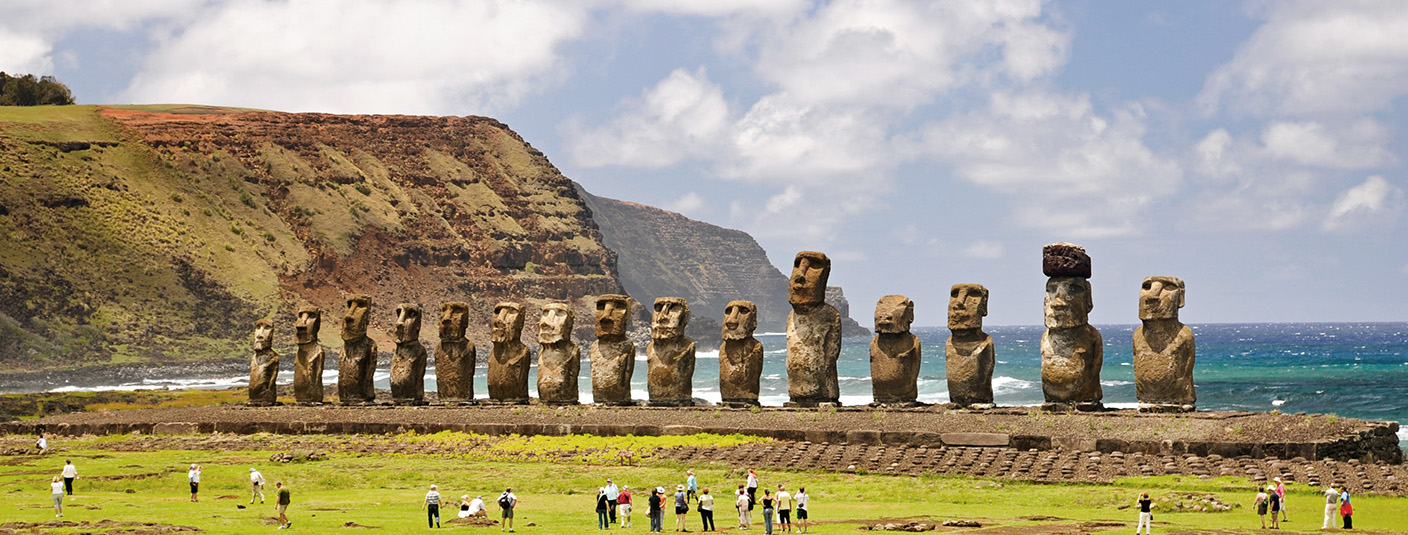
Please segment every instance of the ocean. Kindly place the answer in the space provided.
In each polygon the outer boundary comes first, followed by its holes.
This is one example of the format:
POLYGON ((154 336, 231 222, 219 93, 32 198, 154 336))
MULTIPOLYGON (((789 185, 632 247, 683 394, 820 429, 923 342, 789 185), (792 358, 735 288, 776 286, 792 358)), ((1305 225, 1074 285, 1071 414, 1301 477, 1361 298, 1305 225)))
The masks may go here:
MULTIPOLYGON (((1198 343, 1195 376, 1199 409, 1299 412, 1339 415, 1343 417, 1408 422, 1408 323, 1272 323, 1191 325, 1198 343)), ((984 328, 994 339, 997 363, 994 374, 995 402, 1004 406, 1039 405, 1042 401, 1039 344, 1042 326, 997 326, 984 328)), ((1131 339, 1135 325, 1099 325, 1105 344, 1102 383, 1106 407, 1127 408, 1137 406, 1133 378, 1131 339)), ((950 331, 942 327, 914 328, 924 347, 919 386, 920 402, 940 403, 948 401, 943 348, 950 331)), ((838 368, 843 405, 862 405, 872 401, 867 338, 845 338, 838 368)), ((765 346, 760 402, 774 407, 787 401, 784 333, 761 333, 756 336, 765 346)), ((155 388, 223 388, 247 384, 247 376, 170 380, 156 378, 120 385, 69 385, 53 391, 155 388)), ((717 348, 699 347, 697 353, 693 395, 711 401, 719 401, 717 348)), ((644 354, 638 355, 633 389, 635 399, 648 399, 644 354)), ((584 359, 579 383, 582 403, 591 402, 589 363, 584 359)), ((477 397, 488 396, 483 368, 475 376, 477 397)), ((381 369, 376 376, 378 388, 389 389, 389 372, 381 369)), ((292 382, 291 366, 285 365, 279 382, 292 382)), ((426 390, 435 391, 433 367, 427 373, 426 390)), ((323 384, 336 383, 336 371, 327 372, 323 384)), ((1408 430, 1399 431, 1401 444, 1408 448, 1408 430)), ((530 373, 530 385, 536 385, 536 367, 530 373)), ((481 364, 488 348, 481 348, 481 364)))

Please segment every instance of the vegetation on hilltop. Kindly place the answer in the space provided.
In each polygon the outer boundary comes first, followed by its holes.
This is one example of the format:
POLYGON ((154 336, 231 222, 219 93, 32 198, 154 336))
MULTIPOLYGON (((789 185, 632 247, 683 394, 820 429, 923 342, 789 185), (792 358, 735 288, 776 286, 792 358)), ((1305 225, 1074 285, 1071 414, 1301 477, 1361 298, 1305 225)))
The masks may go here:
POLYGON ((36 77, 32 74, 12 76, 0 70, 0 105, 7 106, 68 105, 74 104, 74 99, 68 87, 52 76, 36 77))

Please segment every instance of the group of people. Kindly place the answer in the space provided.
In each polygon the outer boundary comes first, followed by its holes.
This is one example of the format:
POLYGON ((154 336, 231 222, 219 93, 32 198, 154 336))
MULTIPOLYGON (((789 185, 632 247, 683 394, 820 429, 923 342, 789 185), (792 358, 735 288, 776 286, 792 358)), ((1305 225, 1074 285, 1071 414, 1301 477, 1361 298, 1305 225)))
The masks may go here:
MULTIPOLYGON (((1267 529, 1267 515, 1270 514, 1270 529, 1279 529, 1279 522, 1288 521, 1284 482, 1277 476, 1265 489, 1259 488, 1254 502, 1257 513, 1261 519, 1262 529, 1267 529)), ((1351 498, 1347 485, 1341 484, 1332 484, 1326 488, 1324 495, 1326 501, 1321 529, 1331 529, 1336 527, 1335 517, 1337 513, 1341 517, 1340 526, 1344 529, 1353 529, 1351 498)))
MULTIPOLYGON (((797 533, 806 533, 809 497, 801 486, 794 495, 789 493, 784 485, 779 484, 775 495, 770 489, 763 489, 761 498, 757 495, 760 485, 756 471, 749 469, 745 482, 738 485, 733 502, 738 513, 739 529, 750 529, 752 524, 752 510, 761 505, 765 535, 773 534, 774 514, 781 533, 793 532, 792 518, 794 510, 798 523, 797 533)), ((651 533, 663 532, 665 509, 672 501, 676 517, 675 532, 687 532, 687 519, 692 503, 699 511, 703 531, 717 531, 714 521, 715 498, 708 487, 700 487, 693 470, 687 470, 685 483, 676 485, 672 497, 663 485, 649 490, 648 509, 651 533)), ((599 530, 609 529, 614 525, 630 528, 633 498, 629 486, 618 486, 608 477, 605 486, 598 488, 596 499, 596 509, 599 530)))
MULTIPOLYGON (((428 527, 440 528, 440 515, 439 511, 442 500, 437 485, 432 484, 423 501, 422 507, 427 513, 428 527)), ((486 505, 481 494, 472 498, 466 494, 461 496, 458 518, 476 517, 487 518, 488 514, 486 505)), ((513 507, 517 502, 517 498, 509 488, 500 496, 499 503, 503 512, 504 523, 512 530, 513 507)))
MULTIPOLYGON (((51 491, 56 518, 63 517, 64 497, 74 495, 74 483, 78 476, 77 468, 70 460, 66 460, 60 475, 53 476, 51 483, 51 491)), ((275 484, 278 491, 276 507, 280 523, 279 529, 291 528, 291 522, 286 515, 286 510, 291 501, 291 491, 278 480, 275 484)), ((263 491, 266 481, 261 473, 252 466, 249 470, 251 485, 251 505, 257 498, 262 505, 265 500, 263 491)), ((191 464, 188 473, 188 481, 190 489, 190 502, 197 502, 202 468, 197 464, 191 464)))

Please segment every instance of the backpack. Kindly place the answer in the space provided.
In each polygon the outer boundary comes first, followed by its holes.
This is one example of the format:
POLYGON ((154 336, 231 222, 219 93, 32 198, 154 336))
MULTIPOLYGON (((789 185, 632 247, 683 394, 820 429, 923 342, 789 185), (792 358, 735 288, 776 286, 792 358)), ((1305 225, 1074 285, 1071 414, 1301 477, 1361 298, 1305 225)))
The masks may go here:
POLYGON ((502 494, 498 499, 498 505, 503 509, 507 509, 511 508, 512 504, 507 494, 502 494))

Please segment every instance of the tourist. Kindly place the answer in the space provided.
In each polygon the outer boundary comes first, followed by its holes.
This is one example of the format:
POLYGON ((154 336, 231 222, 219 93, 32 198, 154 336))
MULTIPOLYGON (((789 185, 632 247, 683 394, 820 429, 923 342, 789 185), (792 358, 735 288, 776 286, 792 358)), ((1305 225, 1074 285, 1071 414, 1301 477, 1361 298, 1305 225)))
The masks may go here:
POLYGON ((461 516, 465 518, 473 517, 488 518, 487 507, 485 503, 482 499, 482 495, 478 495, 468 502, 467 508, 463 503, 468 496, 467 494, 462 497, 461 516))
POLYGON ((1266 529, 1266 516, 1269 505, 1269 498, 1267 492, 1258 485, 1258 491, 1254 502, 1254 506, 1261 521, 1261 529, 1266 529))
POLYGON ((614 524, 616 521, 616 509, 619 502, 619 490, 610 477, 606 479, 607 484, 604 488, 604 493, 608 503, 608 516, 610 523, 614 524))
POLYGON ((791 530, 791 522, 792 496, 786 491, 784 486, 779 484, 776 496, 778 520, 783 533, 789 533, 791 530))
POLYGON ((252 467, 250 469, 250 478, 252 487, 251 504, 255 503, 254 502, 256 496, 262 505, 266 499, 262 490, 266 482, 262 474, 252 467))
POLYGON ((701 517, 702 531, 716 531, 713 516, 714 498, 709 494, 709 490, 706 486, 702 491, 698 498, 698 506, 701 517))
MULTIPOLYGON (((1274 486, 1274 493, 1278 496, 1278 500, 1280 504, 1281 521, 1289 521, 1286 515, 1287 505, 1285 498, 1285 487, 1280 477, 1273 478, 1274 486)), ((1279 525, 1279 523, 1275 523, 1275 525, 1279 525)))
POLYGON ((628 486, 622 486, 622 490, 618 498, 617 511, 617 516, 620 520, 620 527, 631 527, 632 502, 631 494, 628 486))
POLYGON ((466 494, 461 496, 461 501, 458 513, 458 518, 466 518, 470 516, 471 501, 468 494, 466 494))
POLYGON ((653 490, 649 500, 649 504, 650 532, 655 533, 662 532, 663 528, 663 515, 662 506, 664 490, 663 487, 657 487, 653 490))
POLYGON ((40 433, 38 438, 36 442, 36 449, 38 453, 42 454, 47 452, 48 442, 46 438, 43 433, 40 433))
POLYGON ((441 500, 441 496, 438 492, 436 485, 432 484, 423 501, 423 508, 427 513, 428 527, 439 528, 440 524, 439 506, 441 500))
POLYGON ((675 531, 687 531, 687 515, 689 508, 685 486, 681 484, 676 487, 676 492, 674 496, 674 501, 676 517, 676 526, 675 531))
POLYGON ((595 510, 598 518, 598 530, 608 529, 611 523, 612 523, 607 512, 612 507, 607 499, 607 495, 604 488, 599 488, 596 498, 596 506, 595 510))
POLYGON ((756 503, 756 493, 759 483, 759 481, 756 473, 751 467, 748 471, 746 485, 746 489, 749 500, 749 510, 751 511, 754 503, 756 503))
POLYGON ((275 485, 278 490, 278 495, 276 509, 279 515, 279 520, 281 524, 279 529, 291 528, 291 522, 286 515, 287 509, 291 502, 291 492, 287 487, 283 486, 281 481, 276 481, 275 485))
POLYGON ((1271 523, 1271 529, 1279 529, 1280 518, 1277 514, 1282 512, 1282 500, 1280 495, 1276 493, 1276 485, 1271 485, 1266 488, 1269 494, 1268 498, 1271 523))
POLYGON ((1136 530, 1136 535, 1142 531, 1145 535, 1151 534, 1151 526, 1152 514, 1151 509, 1152 501, 1147 492, 1143 492, 1137 502, 1139 509, 1139 518, 1136 530))
POLYGON ((64 487, 60 476, 54 476, 51 483, 51 489, 53 505, 56 513, 56 518, 63 517, 63 509, 64 487))
POLYGON ((1341 503, 1340 508, 1340 512, 1342 519, 1342 528, 1347 530, 1352 529, 1352 508, 1350 504, 1350 495, 1348 491, 1347 485, 1341 485, 1342 492, 1340 497, 1341 503))
POLYGON ((735 504, 738 511, 739 525, 739 529, 747 529, 751 522, 750 514, 751 504, 745 487, 741 485, 736 492, 735 504))
POLYGON ((687 472, 686 484, 687 498, 689 500, 697 501, 699 489, 697 483, 697 479, 692 469, 688 469, 687 472))
POLYGON ((1326 488, 1324 495, 1326 499, 1322 524, 1322 530, 1327 529, 1331 529, 1335 527, 1335 517, 1338 509, 1340 492, 1336 489, 1334 485, 1331 485, 1326 488))
POLYGON ((762 502, 762 509, 764 521, 764 535, 771 535, 773 526, 772 522, 773 514, 775 510, 774 505, 774 501, 769 490, 764 488, 762 502))
POLYGON ((68 460, 66 459, 64 468, 62 470, 62 474, 66 494, 70 496, 73 494, 73 482, 77 475, 76 467, 68 460))
POLYGON ((504 531, 506 527, 508 532, 514 532, 513 525, 514 512, 518 499, 512 492, 511 487, 503 492, 498 499, 497 502, 501 509, 501 518, 502 520, 501 531, 504 531))
POLYGON ((807 529, 808 509, 809 496, 805 493, 805 487, 799 487, 798 491, 793 497, 796 503, 796 516, 800 533, 806 533, 807 529))
POLYGON ((197 464, 192 464, 188 472, 188 480, 191 494, 190 499, 191 502, 198 502, 198 493, 201 474, 201 467, 197 464))

